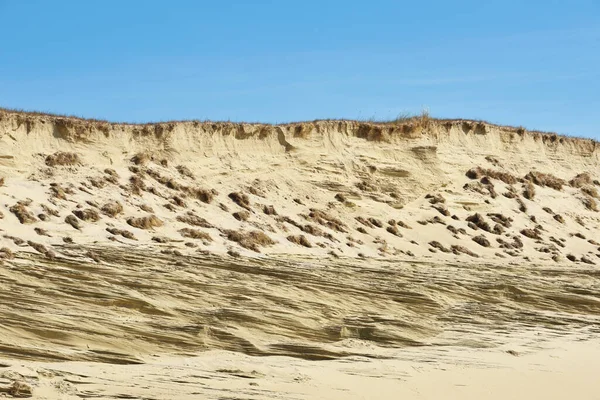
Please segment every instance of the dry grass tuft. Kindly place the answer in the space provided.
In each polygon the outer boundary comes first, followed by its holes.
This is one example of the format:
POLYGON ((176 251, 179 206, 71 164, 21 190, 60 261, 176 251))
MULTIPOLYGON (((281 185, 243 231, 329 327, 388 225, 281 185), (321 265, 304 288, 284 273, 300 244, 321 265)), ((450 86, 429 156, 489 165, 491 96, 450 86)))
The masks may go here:
POLYGON ((584 194, 597 199, 600 199, 600 195, 595 187, 591 186, 586 186, 581 188, 581 192, 584 193, 584 194))
POLYGON ((465 220, 469 222, 469 227, 475 230, 479 229, 478 228, 491 233, 493 232, 493 230, 488 222, 486 222, 484 218, 481 214, 477 213, 465 218, 467 219, 465 220))
POLYGON ((187 177, 191 179, 195 179, 195 177, 194 175, 188 167, 182 165, 178 165, 176 168, 176 169, 182 176, 187 177))
POLYGON ((400 232, 396 226, 388 226, 386 229, 387 232, 394 235, 399 237, 403 237, 403 236, 400 232))
POLYGON ((78 230, 82 229, 81 228, 81 225, 79 220, 73 215, 69 215, 65 217, 65 223, 69 224, 70 225, 74 228, 78 230))
POLYGON ((34 223, 38 221, 36 217, 31 213, 27 209, 25 205, 19 202, 8 209, 17 217, 21 224, 29 224, 34 223))
POLYGON ((197 215, 190 211, 188 211, 185 215, 181 215, 177 217, 177 221, 185 223, 190 225, 195 226, 206 228, 214 228, 214 226, 205 219, 197 215))
POLYGON ((102 213, 113 218, 115 218, 115 217, 123 212, 123 208, 122 204, 118 201, 112 201, 114 202, 109 202, 103 205, 101 208, 102 213))
POLYGON ((0 177, 0 187, 4 186, 5 182, 5 178, 4 177, 0 177))
POLYGON ((228 196, 232 201, 241 207, 250 210, 250 201, 247 195, 243 193, 237 192, 233 192, 228 195, 228 196))
POLYGON ((107 231, 112 234, 117 236, 121 236, 132 240, 137 240, 132 232, 127 230, 122 230, 117 228, 113 228, 107 227, 106 230, 107 231))
POLYGON ((137 218, 133 217, 127 219, 127 223, 131 226, 136 228, 148 230, 157 227, 163 226, 163 222, 159 218, 154 215, 148 215, 150 216, 140 217, 137 218))
POLYGON ((209 204, 213 201, 214 197, 218 195, 217 191, 213 189, 209 190, 204 188, 184 188, 184 191, 193 197, 205 203, 209 204))
POLYGON ((86 221, 96 222, 100 219, 100 215, 99 214, 96 210, 89 208, 88 209, 82 210, 74 210, 72 211, 73 215, 74 215, 81 220, 86 221))
POLYGON ((47 248, 43 245, 42 244, 31 241, 27 241, 27 244, 38 252, 42 254, 46 257, 50 259, 55 259, 56 257, 55 253, 51 250, 47 248))
POLYGON ((14 254, 10 249, 6 247, 2 247, 1 249, 0 247, 0 260, 12 259, 14 258, 14 254))
POLYGON ((440 242, 436 241, 432 241, 428 243, 431 247, 439 250, 445 253, 449 253, 453 251, 452 250, 444 247, 440 242))
POLYGON ((451 248, 452 251, 455 255, 466 254, 470 256, 475 258, 479 258, 479 255, 475 253, 463 246, 457 245, 452 245, 451 248))
POLYGON ((287 240, 298 245, 300 245, 308 248, 312 248, 312 245, 308 239, 303 235, 293 236, 295 235, 291 235, 287 237, 287 240))
POLYGON ((519 232, 522 234, 522 235, 532 239, 539 240, 541 239, 541 237, 538 230, 536 229, 524 229, 519 232))
POLYGON ((241 246, 247 249, 260 253, 260 247, 264 247, 269 246, 276 243, 262 231, 253 231, 247 232, 241 231, 225 230, 224 233, 226 238, 231 241, 237 242, 241 246))
POLYGON ((589 196, 586 195, 582 200, 582 202, 587 209, 595 212, 599 211, 598 206, 596 201, 593 197, 589 196))
POLYGON ((247 211, 238 211, 240 212, 235 212, 232 214, 235 219, 239 221, 246 221, 249 219, 250 215, 251 214, 247 211))
POLYGON ((77 165, 81 164, 81 160, 77 154, 69 152, 58 152, 47 156, 45 160, 45 164, 50 167, 59 166, 68 166, 77 165))
POLYGON ((523 184, 523 195, 526 199, 531 200, 533 200, 535 196, 535 187, 531 181, 525 181, 527 182, 523 184))
POLYGON ((559 214, 555 214, 553 217, 555 220, 562 224, 566 223, 565 222, 564 218, 559 214))
POLYGON ((200 239, 207 242, 212 242, 213 240, 211 236, 207 233, 199 230, 188 228, 184 228, 179 230, 179 232, 183 237, 196 239, 200 239))
POLYGON ((590 185, 594 182, 593 181, 589 173, 585 172, 583 173, 577 174, 574 178, 569 181, 569 185, 575 188, 580 188, 586 185, 590 185))
POLYGON ((278 214, 273 205, 265 205, 263 208, 263 212, 267 215, 273 215, 277 216, 278 214))
POLYGON ((509 173, 495 170, 487 169, 479 167, 475 167, 466 172, 466 176, 472 179, 480 179, 486 176, 490 178, 499 180, 507 184, 514 184, 520 181, 520 179, 509 173))
POLYGON ((319 224, 327 227, 338 232, 346 233, 346 225, 340 220, 330 215, 323 211, 316 209, 310 209, 310 214, 304 218, 311 220, 319 224))
POLYGON ((136 165, 143 165, 152 160, 154 160, 152 156, 145 152, 140 152, 136 154, 129 160, 136 165))
POLYGON ((486 247, 490 247, 491 245, 489 240, 483 235, 479 235, 472 238, 472 240, 481 246, 486 247))
POLYGON ((548 174, 535 171, 530 171, 523 179, 530 181, 535 184, 542 187, 549 187, 556 190, 560 191, 566 183, 564 180, 557 177, 551 174, 548 174))

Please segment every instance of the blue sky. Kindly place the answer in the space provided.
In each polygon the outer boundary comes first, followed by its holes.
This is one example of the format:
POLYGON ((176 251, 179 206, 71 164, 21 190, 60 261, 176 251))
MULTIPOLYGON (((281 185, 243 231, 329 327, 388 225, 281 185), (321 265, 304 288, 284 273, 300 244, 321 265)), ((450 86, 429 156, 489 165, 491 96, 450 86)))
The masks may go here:
POLYGON ((416 113, 427 107, 434 117, 486 119, 491 122, 600 138, 600 1, 443 1, 439 0, 419 1, 294 1, 80 1, 0 0, 0 106, 133 122, 181 119, 197 119, 278 122, 332 118, 388 119, 405 112, 416 113))

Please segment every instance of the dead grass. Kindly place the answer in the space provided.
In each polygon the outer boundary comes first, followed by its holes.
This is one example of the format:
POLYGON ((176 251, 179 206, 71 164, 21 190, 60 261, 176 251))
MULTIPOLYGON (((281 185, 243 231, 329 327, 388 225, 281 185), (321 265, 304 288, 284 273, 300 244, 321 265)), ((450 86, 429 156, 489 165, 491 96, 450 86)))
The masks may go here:
POLYGON ((182 165, 178 165, 176 168, 176 169, 182 176, 187 177, 191 179, 195 179, 195 177, 194 175, 188 167, 182 165))
POLYGON ((231 200, 239 206, 248 210, 250 210, 250 201, 247 195, 243 193, 237 192, 233 192, 228 195, 228 196, 231 200))
POLYGON ((507 184, 514 184, 520 181, 520 179, 513 175, 507 172, 500 171, 478 167, 474 167, 467 171, 466 176, 472 179, 480 179, 487 176, 492 179, 496 179, 501 181, 507 184))
POLYGON ((274 241, 263 232, 258 230, 247 232, 241 231, 225 230, 223 233, 228 240, 238 243, 241 246, 247 249, 260 253, 260 248, 263 247, 274 245, 276 241, 274 241))
POLYGON ((9 211, 15 215, 18 219, 21 224, 29 224, 37 222, 38 220, 32 213, 28 211, 25 205, 19 202, 8 209, 9 211))
POLYGON ((42 244, 31 241, 27 241, 27 244, 38 252, 42 254, 46 257, 50 259, 55 259, 56 257, 55 253, 50 249, 47 248, 43 245, 42 244))
POLYGON ((70 225, 74 228, 78 230, 81 230, 81 226, 80 221, 73 215, 71 214, 65 217, 65 223, 69 224, 70 225))
POLYGON ((150 216, 140 217, 137 218, 133 217, 127 219, 127 223, 131 226, 137 228, 147 230, 163 226, 163 222, 159 218, 154 215, 148 215, 150 216))
POLYGON ((569 185, 575 188, 580 188, 586 185, 590 185, 594 183, 589 173, 585 172, 583 173, 577 174, 574 178, 569 181, 569 185))
POLYGON ((249 212, 244 210, 244 211, 235 212, 232 214, 235 219, 239 221, 246 221, 249 219, 250 215, 250 213, 249 212))
POLYGON ((587 195, 596 199, 600 199, 600 195, 595 187, 591 186, 586 186, 581 188, 581 192, 587 195))
POLYGON ((346 225, 340 220, 336 218, 321 210, 315 209, 310 209, 310 214, 304 218, 315 222, 319 224, 327 227, 335 231, 339 232, 346 233, 346 225))
POLYGON ((530 181, 536 185, 543 187, 549 187, 555 190, 560 191, 566 183, 563 179, 557 177, 551 174, 543 173, 535 171, 530 171, 523 179, 530 181))
POLYGON ((45 164, 50 167, 61 166, 69 166, 78 165, 82 163, 79 157, 76 153, 66 152, 58 152, 47 156, 45 160, 45 164))
POLYGON ((436 241, 430 241, 429 244, 431 247, 439 250, 445 253, 449 253, 453 251, 452 250, 444 247, 440 242, 436 241))
POLYGON ((211 236, 207 233, 199 230, 188 228, 184 228, 177 231, 184 237, 188 238, 199 239, 208 242, 212 242, 213 240, 211 236))
POLYGON ((287 237, 287 240, 295 244, 303 246, 308 248, 312 248, 312 244, 310 242, 304 235, 300 235, 294 236, 295 235, 291 235, 287 237))
POLYGON ((180 215, 176 217, 177 221, 185 223, 194 226, 206 228, 214 228, 214 226, 204 218, 201 217, 190 211, 189 211, 184 215, 180 215))
POLYGON ((110 217, 115 218, 115 217, 123 212, 123 208, 122 204, 118 201, 112 201, 114 202, 109 202, 103 205, 101 208, 102 213, 110 217))
POLYGON ((265 205, 263 208, 263 212, 267 215, 273 215, 277 216, 278 214, 273 205, 265 205))
POLYGON ((452 251, 455 255, 466 254, 470 256, 475 258, 479 258, 479 255, 475 253, 463 246, 457 245, 452 245, 451 248, 452 251))
POLYGON ((586 195, 582 200, 582 202, 587 209, 593 211, 598 212, 599 210, 598 205, 596 201, 593 197, 589 196, 586 195))
POLYGON ((4 186, 5 184, 5 179, 4 177, 0 177, 0 187, 4 186))
POLYGON ((396 226, 388 226, 387 228, 386 226, 386 231, 389 233, 394 235, 398 237, 403 237, 403 236, 400 232, 396 226))
POLYGON ((129 182, 130 180, 130 189, 132 193, 137 195, 141 195, 141 192, 147 190, 143 177, 139 174, 136 174, 131 176, 129 182))
POLYGON ((136 165, 144 165, 150 161, 154 158, 149 154, 145 152, 139 152, 134 155, 130 160, 130 161, 136 165))
POLYGON ((197 188, 184 188, 183 190, 193 197, 197 199, 206 204, 210 204, 219 193, 214 189, 208 189, 196 187, 197 188))
POLYGON ((70 189, 68 188, 64 188, 59 184, 55 183, 51 183, 50 185, 51 195, 52 197, 57 198, 62 200, 66 200, 67 198, 67 194, 71 195, 75 193, 70 189))
POLYGON ((81 220, 88 222, 96 222, 100 220, 100 216, 98 212, 94 209, 88 208, 89 209, 79 210, 74 210, 72 211, 73 215, 74 215, 81 220))
POLYGON ((535 187, 531 181, 526 181, 523 185, 523 195, 526 199, 531 200, 533 200, 535 196, 535 187))
POLYGON ((6 247, 2 247, 1 249, 0 247, 0 260, 14 259, 14 254, 10 249, 6 247))
POLYGON ((474 225, 475 227, 491 233, 493 232, 493 230, 490 225, 484 218, 481 214, 477 213, 466 218, 466 221, 470 222, 469 223, 469 227, 473 228, 474 225))
POLYGON ((555 220, 562 224, 566 223, 565 222, 564 218, 559 214, 555 214, 553 217, 555 220))
POLYGON ((532 239, 539 240, 541 239, 541 237, 538 230, 536 229, 531 229, 527 228, 529 229, 524 229, 519 232, 522 234, 522 235, 532 239))
POLYGON ((124 230, 116 228, 107 227, 106 230, 107 231, 112 234, 117 236, 121 236, 125 238, 133 240, 137 240, 132 232, 127 230, 124 230))
POLYGON ((473 241, 481 246, 486 247, 490 247, 491 245, 489 240, 483 235, 479 235, 472 238, 473 241))

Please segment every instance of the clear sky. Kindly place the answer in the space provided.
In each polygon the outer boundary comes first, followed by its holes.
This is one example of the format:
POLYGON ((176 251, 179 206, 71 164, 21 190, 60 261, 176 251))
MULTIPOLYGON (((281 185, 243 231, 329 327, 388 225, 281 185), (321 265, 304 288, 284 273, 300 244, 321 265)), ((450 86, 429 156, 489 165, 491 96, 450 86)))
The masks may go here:
POLYGON ((328 118, 389 119, 405 112, 417 113, 425 107, 436 117, 485 119, 491 122, 600 138, 600 0, 445 1, 441 0, 401 1, 384 0, 194 1, 84 1, 0 0, 0 106, 52 112, 130 122, 187 119, 280 122, 328 118))

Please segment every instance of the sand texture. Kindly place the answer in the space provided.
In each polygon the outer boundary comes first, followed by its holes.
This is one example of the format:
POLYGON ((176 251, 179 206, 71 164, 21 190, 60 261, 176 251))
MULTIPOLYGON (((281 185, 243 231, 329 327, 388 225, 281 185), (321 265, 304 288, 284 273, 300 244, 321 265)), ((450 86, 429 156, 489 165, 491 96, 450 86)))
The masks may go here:
POLYGON ((417 118, 389 125, 348 121, 320 121, 280 125, 186 122, 134 125, 0 110, 0 397, 136 399, 343 399, 400 398, 413 399, 600 398, 600 271, 600 154, 595 141, 463 120, 443 121, 417 118))

